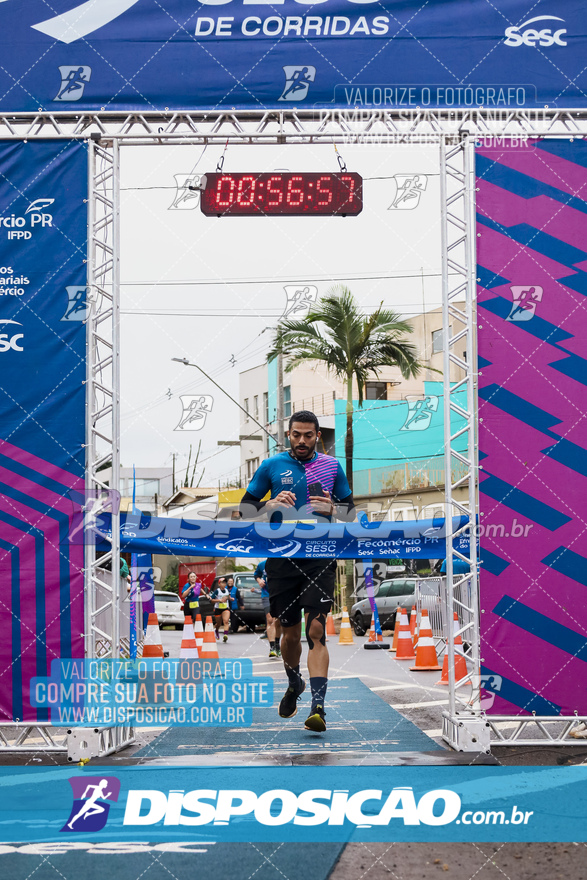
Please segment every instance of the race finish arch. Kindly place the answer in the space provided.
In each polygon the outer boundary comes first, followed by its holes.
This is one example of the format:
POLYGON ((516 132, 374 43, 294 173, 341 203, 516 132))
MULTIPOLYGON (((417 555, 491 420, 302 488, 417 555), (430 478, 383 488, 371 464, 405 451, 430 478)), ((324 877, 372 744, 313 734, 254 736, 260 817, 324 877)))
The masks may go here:
MULTIPOLYGON (((22 649, 1 704, 6 723, 41 733, 48 751, 68 749, 24 704, 25 675, 40 674, 50 655, 119 656, 119 588, 103 582, 88 533, 92 514, 111 514, 110 559, 118 560, 120 537, 115 491, 100 480, 104 465, 119 473, 119 195, 121 146, 145 144, 436 143, 440 149, 444 348, 445 474, 458 462, 467 475, 446 480, 446 516, 478 521, 477 481, 480 473, 484 515, 516 514, 516 527, 534 526, 522 548, 513 526, 498 548, 481 533, 481 601, 475 541, 469 543, 470 576, 453 576, 451 545, 469 526, 447 537, 448 620, 457 609, 467 650, 468 675, 456 682, 452 669, 443 736, 454 748, 479 751, 491 741, 564 743, 575 718, 587 716, 570 683, 582 661, 584 626, 572 603, 584 574, 575 496, 584 471, 577 431, 584 413, 578 346, 582 317, 582 247, 569 230, 581 229, 584 163, 582 138, 587 132, 586 10, 578 1, 535 7, 530 15, 517 0, 416 4, 327 0, 310 8, 297 0, 269 4, 244 0, 169 0, 164 6, 140 0, 88 3, 5 0, 0 6, 3 60, 0 78, 1 263, 9 286, 25 292, 2 295, 4 362, 14 366, 0 423, 6 493, 0 527, 4 583, 10 582, 10 605, 3 603, 3 643, 22 649), (477 443, 477 324, 480 336, 481 449, 477 443), (524 431, 529 443, 522 457, 512 441, 524 431), (450 436, 451 412, 461 417, 459 436, 450 436), (40 445, 34 424, 56 440, 40 445), (452 387, 448 380, 451 364, 463 377, 452 387), (467 486, 467 502, 456 501, 454 489, 467 486), (529 363, 541 372, 542 396, 529 363), (526 654, 507 651, 516 638, 526 654), (548 675, 558 666, 556 695, 548 675), (83 615, 80 590, 82 569, 85 582, 83 615), (476 199, 482 218, 475 223, 476 199)), ((117 729, 88 742, 86 754, 107 753, 128 743, 133 730, 117 729)), ((454 659, 454 633, 447 633, 447 652, 454 659)), ((31 749, 22 738, 14 750, 31 749)))

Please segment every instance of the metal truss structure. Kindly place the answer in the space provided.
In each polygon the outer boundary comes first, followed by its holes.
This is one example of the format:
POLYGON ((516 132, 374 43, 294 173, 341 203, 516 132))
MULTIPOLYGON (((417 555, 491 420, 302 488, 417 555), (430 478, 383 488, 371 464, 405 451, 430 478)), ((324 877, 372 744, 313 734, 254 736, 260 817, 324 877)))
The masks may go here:
MULTIPOLYGON (((466 513, 474 524, 478 514, 477 486, 478 454, 476 434, 475 255, 475 144, 486 138, 526 139, 587 137, 587 111, 509 108, 447 109, 406 108, 394 110, 360 107, 337 109, 188 112, 133 112, 0 114, 0 140, 63 139, 88 140, 90 153, 90 184, 88 270, 87 453, 87 514, 112 510, 112 548, 102 562, 110 560, 114 574, 118 569, 119 547, 117 476, 119 472, 119 209, 119 156, 122 145, 223 144, 267 145, 274 144, 436 144, 440 147, 444 350, 445 508, 447 524, 453 515, 466 513), (452 466, 456 461, 466 468, 466 474, 452 483, 452 466), (457 452, 454 442, 465 433, 467 441, 466 453, 457 452), (107 486, 99 475, 102 468, 111 467, 112 485, 107 486), (465 485, 468 490, 466 501, 457 502, 454 491, 465 485), (451 415, 459 417, 461 427, 452 433, 451 415), (462 375, 451 386, 450 365, 462 375)), ((471 540, 470 575, 455 578, 452 568, 452 536, 447 535, 447 621, 456 610, 460 625, 446 636, 449 661, 449 706, 443 717, 443 738, 455 749, 466 751, 488 750, 491 745, 578 744, 567 736, 579 717, 485 716, 480 699, 479 614, 476 542, 471 540), (455 682, 453 661, 456 653, 464 653, 468 674, 455 682), (454 643, 460 635, 466 647, 454 643)), ((53 729, 21 722, 0 727, 0 751, 67 751, 70 759, 116 751, 133 741, 133 728, 70 731, 62 741, 53 729), (16 739, 3 735, 16 727, 16 739)), ((110 585, 99 569, 92 543, 86 547, 86 657, 119 657, 120 644, 119 617, 121 598, 116 576, 110 585)))
POLYGON ((85 657, 118 657, 119 627, 120 594, 118 573, 120 556, 118 498, 114 475, 119 473, 120 420, 119 413, 120 380, 119 357, 119 218, 120 204, 119 181, 119 147, 117 141, 106 147, 90 139, 89 146, 89 217, 87 309, 86 436, 86 529, 97 514, 107 510, 112 512, 112 534, 110 551, 97 561, 94 541, 86 541, 85 552, 86 586, 85 593, 85 657), (111 468, 113 486, 106 484, 100 474, 107 468, 111 468), (111 566, 112 577, 108 578, 103 574, 104 566, 111 566))
POLYGON ((464 132, 475 138, 494 137, 520 138, 541 137, 581 137, 587 135, 587 110, 531 110, 503 107, 447 110, 408 107, 392 110, 382 108, 348 107, 343 109, 275 110, 162 111, 154 111, 83 113, 79 112, 0 114, 0 139, 69 138, 90 138, 108 143, 130 143, 146 145, 179 143, 224 144, 228 137, 234 144, 357 143, 438 143, 443 136, 461 137, 464 132))
POLYGON ((443 714, 443 738, 455 749, 466 751, 489 751, 489 728, 481 713, 480 692, 478 565, 474 525, 478 516, 477 475, 478 447, 476 433, 476 322, 475 318, 476 278, 474 195, 475 187, 474 142, 466 133, 458 141, 443 135, 440 142, 440 175, 443 325, 444 331, 443 374, 445 474, 445 523, 452 523, 453 516, 467 515, 469 524, 462 531, 470 531, 469 559, 453 550, 453 531, 447 527, 446 544, 446 650, 448 655, 449 707, 443 714), (467 674, 456 680, 455 656, 458 651, 465 657, 467 674), (456 576, 452 565, 456 556, 470 565, 470 574, 456 576), (453 466, 458 461, 466 472, 453 483, 453 466), (461 485, 467 488, 466 500, 458 502, 454 493, 461 485), (463 435, 466 440, 466 453, 459 452, 455 444, 463 435), (458 635, 465 648, 455 643, 458 635), (456 372, 457 380, 451 383, 451 375, 456 372))

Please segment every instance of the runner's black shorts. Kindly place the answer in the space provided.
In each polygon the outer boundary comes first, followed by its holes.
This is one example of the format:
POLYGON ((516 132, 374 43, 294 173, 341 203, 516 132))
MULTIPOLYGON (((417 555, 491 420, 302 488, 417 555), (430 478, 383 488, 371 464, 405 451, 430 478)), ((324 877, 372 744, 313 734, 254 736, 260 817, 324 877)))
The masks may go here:
POLYGON ((306 612, 313 610, 326 615, 331 611, 334 597, 336 566, 336 560, 316 559, 276 559, 267 561, 267 585, 270 595, 270 608, 272 617, 279 619, 283 627, 295 626, 301 622, 302 610, 306 612))

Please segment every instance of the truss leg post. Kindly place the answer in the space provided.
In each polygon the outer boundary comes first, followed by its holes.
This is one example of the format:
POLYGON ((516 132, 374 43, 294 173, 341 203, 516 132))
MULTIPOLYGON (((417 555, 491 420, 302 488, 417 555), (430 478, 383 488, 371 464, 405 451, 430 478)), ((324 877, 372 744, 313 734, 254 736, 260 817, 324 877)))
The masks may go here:
POLYGON ((477 411, 475 313, 476 289, 474 141, 466 134, 457 136, 443 135, 440 142, 440 168, 443 324, 444 465, 446 548, 446 647, 448 658, 449 706, 443 720, 443 739, 456 750, 488 751, 490 730, 483 717, 480 700, 480 653, 476 531, 478 507, 477 490, 478 455, 476 421, 477 411), (452 519, 462 515, 468 516, 468 524, 461 531, 469 534, 469 554, 464 556, 453 549, 452 519), (457 631, 465 645, 462 649, 468 674, 455 680, 456 657, 454 613, 458 619, 457 631), (455 574, 455 558, 468 565, 468 574, 455 574), (465 477, 453 477, 454 465, 467 468, 465 477))
POLYGON ((489 722, 477 715, 464 716, 452 715, 448 712, 443 712, 442 738, 456 751, 467 752, 490 752, 490 737, 491 731, 489 722))
POLYGON ((111 727, 109 728, 72 728, 67 730, 67 750, 68 762, 72 763, 97 757, 104 757, 124 749, 135 742, 134 727, 111 727))

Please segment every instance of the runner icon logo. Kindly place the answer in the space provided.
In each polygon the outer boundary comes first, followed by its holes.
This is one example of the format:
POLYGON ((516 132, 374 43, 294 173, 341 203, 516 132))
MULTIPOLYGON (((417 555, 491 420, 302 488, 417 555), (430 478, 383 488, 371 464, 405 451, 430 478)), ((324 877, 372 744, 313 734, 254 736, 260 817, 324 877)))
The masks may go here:
POLYGON ((422 193, 426 190, 428 179, 426 175, 420 174, 395 174, 394 178, 396 185, 396 194, 393 201, 388 210, 412 210, 418 207, 422 193))
POLYGON ((430 426, 433 414, 438 410, 439 402, 438 396, 428 396, 423 398, 408 400, 408 413, 405 421, 400 430, 405 431, 421 431, 425 430, 430 426))
POLYGON ((85 776, 73 777, 68 780, 72 788, 74 801, 69 817, 65 825, 60 830, 67 833, 74 832, 97 832, 103 829, 107 823, 109 811, 111 805, 108 801, 117 802, 120 792, 120 780, 115 777, 103 776, 89 777, 85 776))
POLYGON ((512 322, 525 322, 531 320, 534 316, 536 311, 537 303, 542 301, 543 293, 543 288, 539 286, 510 286, 513 299, 512 307, 506 320, 512 322))
POLYGON ((480 706, 483 711, 487 711, 492 708, 496 696, 501 690, 503 681, 502 677, 496 674, 482 674, 480 677, 480 686, 481 690, 480 699, 480 706))
POLYGON ((92 72, 90 66, 67 65, 59 66, 59 70, 61 77, 61 85, 53 101, 70 102, 79 101, 82 97, 84 93, 85 87, 90 80, 92 72))
POLYGON ((198 205, 200 192, 206 187, 206 175, 181 173, 174 175, 176 186, 176 192, 173 201, 168 210, 192 210, 198 205))
POLYGON ((85 286, 66 286, 68 301, 65 313, 60 321, 73 321, 80 322, 85 321, 88 316, 89 306, 88 299, 89 289, 85 286))
POLYGON ((210 395, 180 395, 180 399, 182 406, 182 414, 178 423, 174 430, 177 431, 195 431, 200 430, 204 427, 208 413, 212 412, 213 404, 213 397, 210 395))
POLYGON ((284 285, 287 299, 285 308, 281 317, 282 319, 292 317, 295 319, 300 319, 306 317, 312 306, 316 302, 318 294, 318 288, 314 285, 284 285))
POLYGON ((285 86, 281 95, 278 100, 296 102, 303 101, 307 96, 310 83, 314 82, 316 74, 316 68, 312 66, 287 65, 283 67, 286 80, 285 86))

